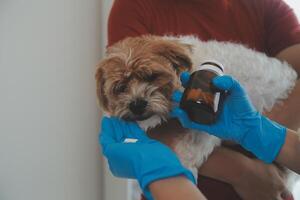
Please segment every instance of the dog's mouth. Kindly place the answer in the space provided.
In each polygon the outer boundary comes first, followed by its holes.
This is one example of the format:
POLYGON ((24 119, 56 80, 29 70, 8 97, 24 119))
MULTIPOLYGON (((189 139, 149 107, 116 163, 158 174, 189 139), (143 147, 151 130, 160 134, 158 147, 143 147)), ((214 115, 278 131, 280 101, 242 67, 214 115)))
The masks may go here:
POLYGON ((142 121, 148 119, 154 115, 154 113, 150 112, 146 112, 148 113, 145 113, 141 115, 135 115, 131 113, 129 113, 121 117, 123 120, 130 121, 142 121))

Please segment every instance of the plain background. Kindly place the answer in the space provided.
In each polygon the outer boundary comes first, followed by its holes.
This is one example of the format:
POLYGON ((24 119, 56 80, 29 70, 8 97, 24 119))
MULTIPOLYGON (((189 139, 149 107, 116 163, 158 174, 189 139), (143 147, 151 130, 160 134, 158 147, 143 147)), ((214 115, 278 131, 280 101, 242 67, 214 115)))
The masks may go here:
POLYGON ((102 2, 98 0, 0 0, 0 200, 101 200, 102 190, 101 164, 97 138, 98 130, 99 110, 97 110, 94 75, 95 67, 101 56, 100 42, 102 32, 101 18, 102 2))

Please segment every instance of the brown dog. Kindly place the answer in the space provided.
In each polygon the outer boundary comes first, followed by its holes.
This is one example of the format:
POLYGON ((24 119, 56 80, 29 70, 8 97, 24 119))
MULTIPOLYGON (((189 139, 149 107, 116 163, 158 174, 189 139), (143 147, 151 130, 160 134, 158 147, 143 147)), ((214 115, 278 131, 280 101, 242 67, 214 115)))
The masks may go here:
POLYGON ((178 74, 185 70, 190 70, 192 66, 190 58, 190 49, 188 45, 184 45, 174 42, 163 40, 162 38, 153 36, 145 36, 140 38, 128 38, 107 49, 107 57, 101 62, 96 74, 97 86, 97 92, 100 104, 104 111, 116 116, 129 120, 140 121, 146 119, 155 113, 165 120, 172 105, 170 99, 172 92, 176 89, 180 88, 180 83, 178 80, 178 74))

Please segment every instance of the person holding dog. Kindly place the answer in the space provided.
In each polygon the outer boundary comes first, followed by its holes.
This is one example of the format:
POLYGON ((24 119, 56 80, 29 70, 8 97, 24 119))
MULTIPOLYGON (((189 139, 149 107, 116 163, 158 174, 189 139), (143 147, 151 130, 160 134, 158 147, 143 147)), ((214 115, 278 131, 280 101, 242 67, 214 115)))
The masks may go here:
MULTIPOLYGON (((156 199, 160 200, 169 199, 183 199, 187 200, 206 199, 193 184, 195 181, 192 173, 183 167, 175 154, 168 147, 157 141, 150 139, 144 131, 134 122, 127 122, 117 118, 111 117, 112 118, 104 117, 102 121, 102 127, 100 137, 100 141, 104 155, 108 158, 110 169, 114 175, 120 177, 137 179, 147 199, 156 199), (125 137, 137 140, 131 144, 124 143, 125 137)), ((198 124, 190 120, 185 112, 177 106, 172 109, 171 116, 178 118, 183 126, 187 128, 203 131, 223 139, 232 140, 242 145, 242 147, 250 151, 258 158, 267 163, 271 163, 276 160, 280 164, 300 174, 300 137, 296 132, 285 127, 269 119, 261 114, 255 109, 243 87, 235 79, 227 75, 214 78, 213 84, 220 89, 228 91, 228 95, 225 99, 223 106, 216 123, 209 125, 198 124)), ((175 91, 172 98, 175 102, 179 103, 181 99, 182 93, 178 91, 175 91)), ((182 81, 186 83, 189 78, 189 74, 185 73, 181 75, 182 81)))
MULTIPOLYGON (((299 74, 300 68, 300 59, 297 55, 300 50, 300 27, 294 12, 281 0, 212 0, 208 1, 202 0, 120 0, 116 0, 111 11, 108 26, 108 46, 128 36, 138 36, 146 34, 165 35, 182 35, 193 34, 203 40, 231 41, 241 43, 249 47, 286 61, 294 67, 299 74)), ((285 191, 280 175, 272 165, 267 165, 255 159, 251 159, 237 151, 225 147, 217 148, 198 172, 204 176, 199 176, 198 183, 204 195, 211 199, 240 199, 239 196, 245 199, 274 199, 281 200, 280 194, 285 191), (230 189, 222 183, 230 183, 238 194, 233 194, 230 189), (247 179, 247 185, 240 177, 247 179)), ((264 113, 270 118, 292 129, 298 128, 300 124, 300 108, 298 103, 300 99, 300 87, 299 80, 294 90, 284 104, 273 109, 271 113, 264 113)), ((169 127, 177 122, 171 120, 169 127)))

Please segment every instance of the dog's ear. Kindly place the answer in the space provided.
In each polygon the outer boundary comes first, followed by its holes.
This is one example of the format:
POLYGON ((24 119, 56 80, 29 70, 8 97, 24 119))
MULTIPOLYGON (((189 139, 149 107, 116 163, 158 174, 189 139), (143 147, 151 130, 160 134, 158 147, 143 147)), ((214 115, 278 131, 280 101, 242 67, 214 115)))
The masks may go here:
POLYGON ((171 62, 174 69, 178 74, 183 71, 190 71, 192 67, 192 62, 190 58, 191 52, 192 54, 192 49, 191 45, 185 44, 183 44, 176 40, 157 40, 153 46, 154 53, 156 53, 164 57, 170 61, 171 62))
POLYGON ((104 90, 105 76, 104 77, 105 71, 104 67, 105 68, 107 64, 107 60, 103 60, 105 61, 100 62, 100 64, 98 64, 97 69, 95 74, 96 84, 96 89, 98 100, 98 104, 99 102, 100 107, 106 110, 108 109, 108 99, 105 94, 104 90))

